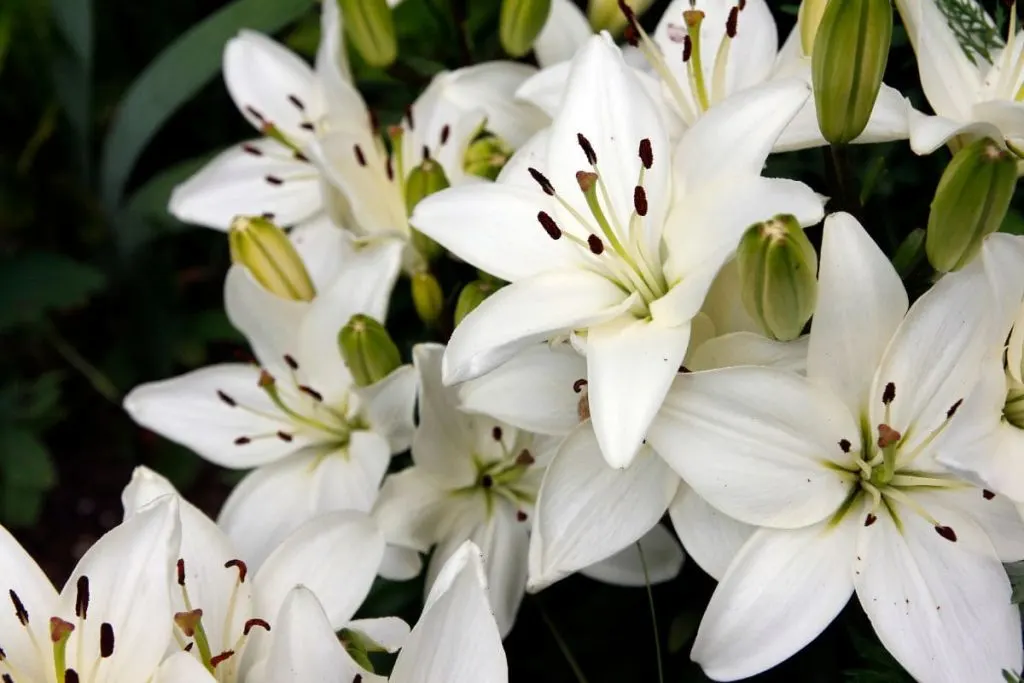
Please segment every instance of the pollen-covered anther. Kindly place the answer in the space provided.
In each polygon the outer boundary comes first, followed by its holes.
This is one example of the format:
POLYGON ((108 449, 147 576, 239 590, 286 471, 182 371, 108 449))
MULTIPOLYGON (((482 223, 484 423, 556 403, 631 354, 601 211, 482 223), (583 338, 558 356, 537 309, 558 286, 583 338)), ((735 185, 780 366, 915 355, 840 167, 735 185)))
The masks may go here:
POLYGON ((726 24, 726 34, 730 39, 736 37, 737 33, 737 28, 739 8, 738 6, 734 6, 729 13, 726 24))
POLYGON ((263 152, 258 148, 253 145, 247 143, 240 146, 244 152, 253 156, 262 156, 263 152))
POLYGON ((259 618, 252 618, 245 622, 243 630, 243 635, 248 636, 251 630, 256 627, 261 628, 270 633, 271 627, 267 621, 259 618))
POLYGON ((195 609, 190 611, 176 613, 173 618, 174 622, 185 636, 190 638, 194 636, 203 616, 203 609, 195 609))
POLYGON ((995 497, 995 493, 989 490, 986 489, 982 491, 983 498, 986 500, 991 500, 995 497))
POLYGON ((444 145, 449 141, 450 135, 451 130, 450 125, 446 124, 442 127, 440 134, 440 144, 444 145))
POLYGON ((100 632, 100 654, 101 658, 109 658, 114 653, 115 639, 113 627, 109 622, 102 622, 100 632))
POLYGON ((50 617, 50 638, 52 643, 59 643, 65 641, 75 629, 75 625, 58 617, 50 617))
POLYGON ((423 161, 427 161, 431 159, 431 154, 429 148, 425 145, 421 149, 421 154, 423 161))
POLYGON ((557 241, 562 236, 562 232, 552 217, 544 211, 539 211, 537 218, 541 225, 550 238, 557 241))
POLYGON ((237 446, 242 446, 250 444, 252 440, 251 438, 245 436, 241 436, 234 439, 233 444, 237 446))
POLYGON ((687 63, 690 59, 693 51, 693 47, 692 40, 689 35, 685 35, 683 41, 683 48, 682 59, 683 63, 687 63))
POLYGON ((534 167, 528 167, 528 172, 534 180, 540 187, 544 193, 550 196, 555 196, 555 190, 549 179, 534 167))
POLYGON ((284 354, 283 358, 287 365, 294 371, 299 369, 299 364, 293 356, 289 354, 284 354))
POLYGON ((18 595, 12 588, 8 592, 10 599, 14 607, 16 617, 23 626, 27 626, 29 623, 29 615, 18 595))
POLYGON ((493 439, 496 441, 501 441, 503 432, 500 426, 494 426, 491 433, 493 439))
POLYGON ((887 448, 899 442, 902 437, 901 433, 898 431, 885 424, 878 424, 878 437, 877 444, 879 448, 887 448))
POLYGON ((954 403, 947 411, 946 416, 947 420, 952 418, 956 413, 959 408, 963 402, 963 399, 961 398, 954 403))
POLYGON ((592 234, 588 237, 587 242, 591 252, 595 255, 601 255, 604 251, 604 242, 596 235, 592 234))
POLYGON ((577 140, 587 159, 589 164, 594 165, 597 163, 597 156, 589 140, 581 133, 577 133, 577 140))
POLYGON ((587 386, 588 382, 586 379, 581 378, 576 380, 573 384, 573 391, 578 394, 587 386))
POLYGON ((282 185, 284 182, 284 180, 277 176, 267 174, 264 178, 265 182, 271 185, 278 186, 282 185))
POLYGON ((237 403, 234 399, 222 390, 217 390, 216 394, 221 401, 230 407, 236 407, 237 403))
POLYGON ((940 536, 947 540, 951 542, 957 542, 957 537, 955 531, 951 527, 942 525, 935 525, 935 530, 940 536))
POLYGON ((234 656, 235 652, 232 650, 226 650, 210 658, 210 666, 215 669, 219 665, 234 656))
POLYGON ((289 94, 288 97, 289 102, 297 109, 301 111, 305 111, 305 107, 302 101, 296 96, 292 94, 289 94))
POLYGON ((852 446, 851 442, 847 439, 844 438, 839 441, 839 446, 841 450, 845 453, 850 453, 852 446))
POLYGON ((73 669, 70 668, 65 670, 64 675, 64 683, 79 683, 80 679, 78 673, 73 669))
POLYGON ((357 144, 352 147, 358 164, 362 167, 367 167, 367 161, 365 155, 360 146, 357 144))
POLYGON ((642 217, 646 216, 648 212, 648 202, 646 192, 643 186, 637 185, 634 189, 634 208, 637 214, 642 217))
POLYGON ((638 154, 645 169, 650 170, 653 165, 653 151, 652 144, 649 138, 645 138, 640 141, 639 145, 638 154))
POLYGON ((289 433, 282 430, 279 430, 275 435, 282 441, 288 443, 293 441, 293 435, 289 433))
POLYGON ((185 566, 185 562, 183 558, 179 558, 176 563, 176 581, 179 586, 184 586, 186 581, 185 566))
POLYGON ((88 609, 90 598, 89 580, 87 576, 83 575, 77 579, 76 586, 76 592, 75 613, 77 617, 83 620, 87 618, 88 609))
POLYGON ((300 391, 306 394, 318 402, 323 402, 323 395, 312 388, 306 385, 299 385, 298 388, 300 391))
POLYGON ((484 474, 481 478, 480 483, 483 488, 488 489, 492 488, 494 483, 493 478, 490 474, 484 474))
POLYGON ((527 513, 521 509, 516 512, 516 517, 517 521, 521 523, 527 521, 528 517, 527 513))
POLYGON ((233 559, 226 562, 224 566, 226 568, 236 568, 239 574, 239 582, 244 584, 248 571, 247 564, 240 559, 233 559))
POLYGON ((864 526, 867 527, 873 525, 877 520, 877 516, 872 513, 868 513, 866 517, 864 522, 864 526))
POLYGON ((883 393, 882 400, 883 404, 888 405, 892 403, 895 398, 896 392, 895 384, 892 382, 886 383, 883 393))

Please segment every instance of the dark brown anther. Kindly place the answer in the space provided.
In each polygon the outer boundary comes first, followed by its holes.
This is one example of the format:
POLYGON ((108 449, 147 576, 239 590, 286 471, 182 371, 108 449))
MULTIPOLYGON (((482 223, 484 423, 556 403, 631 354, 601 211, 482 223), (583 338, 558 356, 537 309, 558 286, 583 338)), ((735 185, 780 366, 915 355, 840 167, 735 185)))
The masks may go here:
POLYGON ((550 238, 556 240, 562 236, 562 232, 550 215, 543 211, 540 211, 537 216, 540 223, 550 238))
POLYGON ((194 646, 194 642, 188 642, 183 649, 183 651, 187 653, 192 651, 192 650, 194 646))
POLYGON ((594 255, 599 255, 603 253, 604 249, 604 245, 601 239, 595 235, 591 234, 588 238, 587 242, 589 247, 591 251, 594 255))
POLYGON ((352 683, 362 683, 363 678, 361 674, 356 674, 354 678, 353 679, 352 683))
POLYGON ((5 673, 1 675, 0 676, 0 680, 4 683, 14 683, 14 681, 10 674, 5 673))
POLYGON ((14 607, 16 617, 23 626, 27 626, 29 623, 29 614, 18 596, 12 588, 8 592, 12 603, 14 607))
POLYGON ((502 427, 498 426, 494 426, 491 433, 493 439, 496 441, 501 441, 503 433, 502 427))
POLYGON ((900 432, 883 423, 877 426, 879 435, 877 442, 878 447, 883 449, 898 443, 902 436, 900 432))
POLYGON ((734 6, 729 13, 726 24, 726 35, 731 39, 736 37, 737 33, 737 27, 739 7, 734 6))
POLYGON ((989 490, 986 489, 982 491, 983 498, 986 500, 991 500, 995 497, 995 493, 989 490))
POLYGON ((236 568, 239 574, 239 582, 244 583, 248 571, 246 563, 240 559, 232 559, 225 563, 224 568, 236 568))
POLYGON ((599 177, 596 173, 584 171, 578 171, 576 174, 576 179, 581 191, 585 194, 592 190, 599 177))
POLYGON ((892 381, 886 384, 883 392, 882 401, 884 405, 890 405, 895 398, 895 394, 896 390, 895 385, 892 381))
POLYGON ((573 384, 573 391, 578 394, 582 391, 583 388, 587 386, 588 382, 586 379, 581 379, 576 380, 573 384))
POLYGON ((190 638, 194 636, 197 627, 199 626, 203 613, 202 609, 196 609, 189 612, 180 612, 175 614, 173 618, 174 622, 185 636, 190 638))
POLYGON ((65 639, 71 633, 75 630, 75 625, 58 617, 50 617, 50 638, 53 643, 58 643, 65 639))
POLYGON ((251 443, 251 439, 245 436, 241 436, 236 438, 233 443, 237 446, 242 446, 251 443))
POLYGON ((299 365, 293 356, 289 354, 284 354, 283 358, 287 365, 293 370, 299 370, 299 365))
POLYGON ((233 650, 226 650, 217 655, 211 657, 210 662, 210 666, 215 669, 220 664, 232 657, 235 654, 233 650))
POLYGON ((683 48, 682 59, 683 63, 687 63, 690 59, 692 55, 692 40, 689 35, 685 35, 683 41, 683 48))
POLYGON ((220 400, 226 404, 231 407, 237 406, 237 402, 231 397, 227 394, 221 390, 217 390, 217 395, 220 400))
POLYGON ((408 106, 405 111, 405 117, 408 123, 408 128, 413 131, 415 124, 412 106, 408 106))
POLYGON ((102 622, 100 632, 100 650, 101 658, 108 658, 113 654, 115 642, 114 633, 112 625, 107 622, 102 622))
POLYGON ((267 220, 272 220, 275 218, 275 214, 272 212, 262 212, 261 217, 267 220))
POLYGON ((4 662, 7 658, 6 654, 2 647, 0 647, 0 662, 4 662))
POLYGON ((422 160, 425 162, 431 159, 431 154, 429 148, 424 144, 421 151, 422 160))
POLYGON ((379 118, 377 114, 374 110, 369 110, 368 114, 370 126, 375 133, 379 131, 380 127, 380 123, 379 118))
POLYGON ((632 22, 636 20, 636 16, 635 13, 625 0, 618 0, 618 6, 620 10, 628 21, 632 22))
POLYGON ((742 11, 745 9, 746 5, 746 0, 739 0, 738 5, 739 10, 742 11))
POLYGON ((313 131, 315 130, 315 126, 310 122, 303 122, 300 124, 300 128, 301 128, 308 131, 313 131))
POLYGON ((264 179, 267 183, 271 185, 278 186, 282 185, 284 181, 280 178, 276 176, 272 175, 266 175, 264 179))
POLYGON ((305 107, 302 101, 296 96, 292 94, 289 94, 288 97, 289 102, 299 110, 304 112, 305 107))
POLYGON ((484 474, 481 478, 480 482, 482 487, 486 489, 489 489, 493 487, 493 480, 492 476, 488 474, 484 474))
POLYGON ((263 152, 258 148, 253 145, 249 144, 244 144, 240 146, 244 152, 253 156, 262 156, 263 152))
POLYGON ((176 578, 178 586, 184 586, 186 581, 185 562, 183 558, 179 558, 176 563, 176 578))
POLYGON ((243 631, 243 635, 248 636, 251 630, 255 627, 259 627, 270 633, 271 629, 270 624, 265 620, 258 618, 252 618, 245 622, 243 631))
POLYGON ((649 138, 645 138, 640 141, 638 153, 643 165, 645 169, 650 170, 653 164, 653 151, 652 144, 649 138))
POLYGON ((442 127, 440 134, 440 144, 444 145, 449 141, 450 135, 451 130, 450 125, 446 124, 442 127))
POLYGON ((550 196, 554 196, 555 192, 554 187, 546 177, 536 169, 529 166, 528 171, 533 179, 538 183, 544 193, 550 196))
POLYGON ((637 214, 642 217, 646 216, 648 212, 648 201, 644 187, 637 185, 634 190, 634 208, 637 214))
POLYGON ((246 105, 245 108, 246 112, 250 114, 254 118, 264 124, 266 123, 266 119, 259 111, 250 105, 246 105))
POLYGON ((293 153, 293 158, 300 162, 307 163, 310 161, 308 157, 300 151, 296 150, 293 153))
POLYGON ((528 449, 523 449, 519 454, 516 459, 516 464, 520 466, 529 466, 535 463, 535 459, 532 455, 528 449))
POLYGON ((83 575, 77 579, 76 586, 76 594, 75 611, 76 617, 85 620, 87 615, 90 597, 89 580, 87 576, 83 575))
POLYGON ((276 434, 279 439, 287 443, 293 442, 293 435, 289 433, 282 430, 279 430, 276 434))
POLYGON ((299 385, 298 388, 299 390, 308 395, 318 402, 323 402, 323 396, 318 392, 312 388, 306 385, 299 385))
POLYGON ((940 536, 947 540, 951 542, 957 542, 957 537, 955 531, 951 527, 947 526, 939 525, 935 525, 935 530, 940 536))
POLYGON ((590 142, 582 133, 577 133, 577 140, 579 145, 583 151, 589 163, 593 165, 597 163, 597 156, 590 142))
POLYGON ((73 669, 65 669, 64 676, 64 683, 79 683, 80 679, 78 673, 73 669))
POLYGON ((872 525, 877 521, 877 516, 872 513, 868 513, 865 519, 864 524, 865 527, 868 527, 872 525))
POLYGON ((367 167, 367 161, 365 156, 361 148, 357 143, 353 147, 354 153, 358 164, 362 167, 367 167))
POLYGON ((521 523, 527 521, 528 517, 527 513, 521 509, 516 512, 516 517, 517 521, 521 523))
POLYGON ((635 26, 631 24, 628 24, 623 31, 623 39, 631 46, 638 47, 640 36, 635 26))
POLYGON ((956 413, 959 408, 963 402, 963 399, 961 398, 954 403, 948 410, 946 414, 947 419, 951 419, 956 413))
POLYGON ((391 156, 388 156, 385 166, 386 174, 389 181, 394 181, 394 173, 393 160, 391 156))
POLYGON ((852 446, 851 442, 844 438, 839 441, 839 446, 844 453, 850 453, 852 446))

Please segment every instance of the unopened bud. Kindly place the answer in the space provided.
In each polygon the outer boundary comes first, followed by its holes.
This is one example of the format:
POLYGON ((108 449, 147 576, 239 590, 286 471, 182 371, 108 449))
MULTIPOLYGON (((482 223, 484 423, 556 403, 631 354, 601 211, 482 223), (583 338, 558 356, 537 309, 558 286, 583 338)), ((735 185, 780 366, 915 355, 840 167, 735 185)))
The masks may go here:
POLYGON ((741 240, 736 257, 740 276, 741 298, 748 313, 759 322, 765 332, 777 340, 788 341, 799 336, 814 310, 817 293, 817 254, 794 216, 781 215, 750 227, 741 240))
POLYGON ((501 45, 508 54, 513 57, 522 57, 530 51, 534 42, 547 21, 551 11, 551 0, 502 0, 500 17, 499 34, 501 45))
POLYGON ((825 10, 829 0, 802 0, 798 12, 798 27, 803 55, 810 56, 813 50, 814 40, 825 10))
POLYGON ((1020 429, 1024 429, 1024 385, 1012 378, 1008 376, 1007 381, 1008 390, 1003 409, 1003 417, 1009 424, 1020 429))
POLYGON ((267 290, 283 298, 299 301, 311 301, 315 295, 314 286, 300 256, 284 231, 263 217, 240 217, 234 219, 229 230, 229 245, 232 262, 245 266, 254 278, 267 290))
POLYGON ((395 61, 398 51, 392 11, 386 0, 336 0, 341 10, 344 30, 348 40, 369 65, 382 68, 389 66, 395 61))
POLYGON ((845 144, 859 136, 866 127, 880 89, 889 53, 893 24, 891 0, 842 0, 826 4, 814 39, 812 53, 812 78, 818 123, 824 137, 830 144, 845 144))
MULTIPOLYGON (((627 20, 625 15, 621 9, 618 0, 589 0, 587 10, 588 19, 595 33, 606 30, 615 35, 626 26, 627 20)), ((653 0, 627 0, 626 3, 634 15, 640 15, 652 4, 653 0)))
POLYGON ((412 297, 415 309, 421 320, 429 326, 434 325, 440 317, 444 304, 443 292, 436 278, 429 271, 421 271, 412 275, 411 282, 412 297))
MULTIPOLYGON (((369 654, 386 652, 386 648, 362 632, 345 628, 340 632, 339 639, 349 656, 365 670, 370 671, 374 670, 369 654)), ((361 680, 357 675, 356 681, 361 680)))
POLYGON ((352 317, 339 333, 338 341, 342 356, 357 386, 369 386, 385 378, 402 364, 399 350, 382 324, 371 317, 363 314, 357 314, 352 317))
POLYGON ((449 181, 442 165, 432 158, 427 158, 422 163, 411 170, 406 178, 405 187, 405 199, 408 215, 411 215, 416 205, 424 198, 449 187, 449 181))
POLYGON ((491 180, 495 180, 513 153, 512 149, 499 137, 491 134, 484 134, 469 145, 463 160, 463 167, 466 173, 491 180))
POLYGON ((980 249, 984 238, 999 228, 1008 210, 1014 191, 1017 177, 1015 160, 993 140, 984 138, 967 145, 955 154, 943 173, 931 205, 926 238, 926 251, 930 264, 941 273, 959 269, 971 261, 980 249))
POLYGON ((468 315, 480 305, 481 303, 498 289, 497 285, 491 282, 480 280, 476 280, 465 286, 460 293, 456 305, 454 315, 454 320, 456 327, 468 315))

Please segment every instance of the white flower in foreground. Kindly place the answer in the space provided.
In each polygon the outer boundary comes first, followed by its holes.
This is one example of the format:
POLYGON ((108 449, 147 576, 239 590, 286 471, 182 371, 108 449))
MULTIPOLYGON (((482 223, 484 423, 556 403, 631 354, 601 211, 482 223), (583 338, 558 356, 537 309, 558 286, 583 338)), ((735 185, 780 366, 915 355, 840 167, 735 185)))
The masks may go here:
POLYGON ((191 683, 194 668, 176 660, 159 667, 171 642, 171 596, 169 588, 179 532, 177 501, 165 496, 101 537, 83 556, 59 594, 42 571, 5 528, 0 527, 0 594, 7 603, 0 611, 0 679, 17 683, 135 683, 152 680, 164 683, 191 683))
POLYGON ((452 335, 444 361, 444 382, 455 383, 484 374, 528 344, 574 331, 587 354, 590 407, 602 452, 611 465, 625 468, 632 460, 687 350, 691 324, 719 267, 734 250, 743 230, 757 220, 780 213, 793 213, 804 226, 819 221, 822 214, 822 199, 800 182, 761 178, 759 173, 776 137, 802 103, 793 93, 810 94, 806 84, 794 81, 773 83, 725 103, 688 132, 673 151, 654 104, 606 35, 593 37, 575 58, 562 110, 546 134, 546 150, 534 143, 519 153, 537 156, 537 166, 529 169, 537 184, 525 187, 513 181, 445 190, 419 203, 411 223, 468 263, 512 283, 495 293, 464 319, 452 335))
MULTIPOLYGON (((257 566, 242 561, 225 533, 199 510, 183 499, 166 479, 145 468, 138 468, 122 495, 127 519, 131 519, 152 500, 172 495, 178 502, 181 519, 181 544, 177 558, 171 559, 168 566, 176 565, 176 576, 166 578, 175 600, 165 613, 168 621, 173 617, 177 646, 190 653, 220 683, 254 680, 248 673, 256 666, 275 667, 280 660, 291 661, 290 653, 265 635, 274 633, 283 618, 286 625, 311 613, 328 621, 331 635, 342 629, 360 632, 387 650, 397 651, 408 632, 408 626, 397 618, 351 620, 372 586, 385 551, 384 538, 367 514, 351 511, 323 514, 297 528, 257 566), (289 593, 298 585, 304 586, 315 606, 293 604, 288 613, 289 593)), ((302 645, 291 641, 291 656, 302 645)), ((310 599, 295 598, 290 602, 309 603, 310 599)), ((365 674, 353 661, 350 666, 365 674)), ((343 648, 341 657, 349 659, 343 648)))
POLYGON ((985 255, 961 271, 944 277, 908 311, 903 285, 888 260, 851 216, 838 214, 826 220, 821 257, 819 298, 810 337, 806 377, 769 368, 735 368, 681 375, 647 436, 650 444, 713 506, 741 521, 759 526, 729 566, 704 616, 691 656, 717 681, 744 678, 774 666, 808 644, 835 618, 855 591, 882 643, 916 679, 927 681, 999 680, 1001 669, 1021 669, 1020 615, 1010 601, 1010 586, 1000 561, 1024 559, 1024 526, 1010 502, 955 477, 937 463, 947 426, 968 418, 971 391, 998 337, 989 267, 1001 267, 985 255))
POLYGON ((896 4, 916 53, 922 87, 935 116, 910 112, 910 146, 917 154, 928 154, 949 141, 987 136, 1002 140, 1018 157, 1024 153, 1024 42, 1017 31, 1016 3, 1011 3, 1007 40, 1002 42, 994 22, 976 0, 965 0, 952 3, 960 16, 952 19, 935 0, 897 0, 896 4), (972 19, 965 24, 966 16, 972 19))
POLYGON ((345 509, 370 510, 393 454, 405 450, 410 444, 416 379, 412 367, 401 367, 379 383, 363 388, 355 387, 338 347, 337 334, 354 314, 362 313, 383 321, 398 269, 401 245, 389 241, 357 251, 335 282, 311 302, 297 302, 274 296, 255 283, 244 268, 236 265, 229 271, 224 291, 229 318, 247 336, 260 365, 233 363, 202 368, 179 377, 136 387, 125 399, 125 408, 136 422, 187 447, 218 465, 239 469, 256 468, 233 491, 218 519, 246 562, 257 565, 298 525, 322 512, 345 509))

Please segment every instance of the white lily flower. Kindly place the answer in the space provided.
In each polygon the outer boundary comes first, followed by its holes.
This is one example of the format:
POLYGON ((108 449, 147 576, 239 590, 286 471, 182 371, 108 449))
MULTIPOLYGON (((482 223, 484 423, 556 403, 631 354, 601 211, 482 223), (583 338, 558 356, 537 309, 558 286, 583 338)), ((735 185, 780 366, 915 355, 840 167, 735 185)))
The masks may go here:
POLYGON ((544 68, 571 60, 575 54, 594 34, 586 15, 572 0, 552 0, 549 15, 533 46, 534 53, 539 65, 544 68))
MULTIPOLYGON (((303 650, 288 626, 312 612, 327 621, 332 639, 338 630, 358 631, 393 653, 401 646, 410 628, 398 618, 359 620, 351 619, 370 590, 384 554, 385 540, 368 515, 351 510, 320 515, 295 529, 259 565, 246 564, 224 532, 200 510, 181 498, 172 485, 163 477, 140 466, 122 495, 127 520, 131 519, 155 499, 171 496, 177 500, 181 521, 181 543, 176 560, 176 575, 167 577, 166 584, 175 598, 166 612, 168 622, 173 614, 177 647, 191 654, 218 683, 252 682, 254 669, 272 670, 291 661, 303 650), (293 588, 301 584, 310 595, 303 599, 290 599, 293 588), (285 633, 275 640, 272 636, 279 625, 279 619, 284 619, 285 633), (288 606, 289 600, 305 604, 288 606)), ((367 674, 339 647, 350 669, 367 674)))
POLYGON ((907 293, 891 264, 852 216, 837 214, 826 219, 821 258, 819 298, 810 337, 806 378, 776 369, 747 367, 681 375, 647 436, 650 443, 694 489, 719 511, 760 528, 746 541, 722 578, 699 629, 691 656, 717 681, 744 678, 776 665, 814 639, 844 607, 854 591, 884 646, 917 680, 998 680, 1002 669, 1020 670, 1022 659, 1019 616, 1001 562, 1024 558, 1024 525, 1010 502, 954 476, 937 463, 947 426, 968 417, 959 413, 998 337, 986 258, 946 277, 907 311, 907 293))
POLYGON ((779 213, 793 214, 805 226, 822 217, 822 199, 800 182, 759 177, 763 163, 779 133, 809 94, 808 86, 797 81, 771 83, 729 101, 688 131, 673 151, 655 105, 607 35, 592 37, 574 60, 563 107, 550 129, 514 157, 502 183, 445 190, 421 201, 413 215, 412 225, 470 264, 512 283, 492 295, 462 321, 452 336, 444 360, 444 382, 450 384, 482 375, 530 343, 573 331, 586 348, 591 411, 603 455, 613 467, 628 467, 682 360, 688 344, 692 320, 720 266, 734 250, 742 231, 756 220, 779 213), (537 184, 522 186, 519 171, 525 165, 537 184))
POLYGON ((365 247, 348 259, 344 273, 310 303, 280 299, 259 286, 242 266, 233 266, 224 287, 229 318, 248 338, 260 365, 233 363, 209 366, 172 379, 138 386, 124 399, 125 408, 137 423, 187 447, 214 464, 237 469, 255 468, 233 491, 218 519, 247 563, 258 565, 296 526, 323 512, 348 509, 368 511, 372 506, 392 455, 407 449, 412 439, 416 376, 411 366, 401 367, 379 383, 363 388, 355 387, 338 347, 337 334, 353 315, 361 312, 381 321, 385 318, 390 292, 398 273, 401 245, 394 241, 365 247))
POLYGON ((171 596, 169 588, 179 536, 178 508, 174 499, 166 497, 139 511, 134 517, 106 533, 83 556, 59 594, 44 573, 7 530, 0 526, 0 582, 7 605, 0 612, 0 680, 18 683, 75 683, 82 681, 101 683, 136 683, 140 681, 158 681, 162 683, 189 683, 188 667, 176 661, 160 666, 171 640, 171 596))
POLYGON ((1018 34, 1015 2, 1011 6, 1006 42, 1002 41, 991 18, 976 0, 961 0, 954 3, 960 14, 971 18, 969 28, 962 25, 963 19, 948 18, 936 0, 897 0, 896 4, 916 53, 922 88, 936 115, 930 116, 915 111, 910 114, 910 143, 914 153, 928 154, 947 142, 957 145, 984 135, 1002 141, 1019 157, 1024 153, 1024 41, 1018 34))

